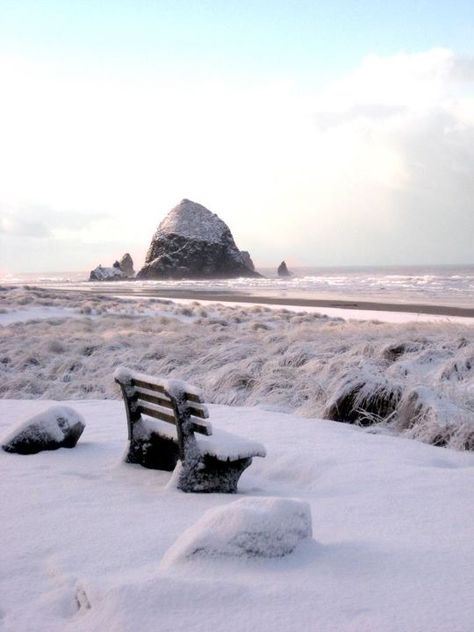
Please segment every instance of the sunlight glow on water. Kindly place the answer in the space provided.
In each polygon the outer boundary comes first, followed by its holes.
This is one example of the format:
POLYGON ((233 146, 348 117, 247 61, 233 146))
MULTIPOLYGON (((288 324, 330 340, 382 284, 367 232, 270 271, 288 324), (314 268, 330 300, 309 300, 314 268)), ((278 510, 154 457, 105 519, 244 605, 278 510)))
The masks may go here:
POLYGON ((0 279, 1 283, 16 284, 37 284, 43 286, 65 286, 69 288, 85 289, 112 288, 129 291, 136 290, 194 290, 222 292, 246 292, 277 296, 302 296, 340 298, 354 298, 380 300, 439 302, 468 306, 474 306, 474 266, 442 266, 430 268, 325 268, 307 268, 295 269, 295 275, 287 279, 279 279, 273 270, 262 269, 265 278, 251 278, 199 280, 122 281, 95 283, 86 282, 88 274, 83 272, 44 274, 31 274, 11 275, 0 279))

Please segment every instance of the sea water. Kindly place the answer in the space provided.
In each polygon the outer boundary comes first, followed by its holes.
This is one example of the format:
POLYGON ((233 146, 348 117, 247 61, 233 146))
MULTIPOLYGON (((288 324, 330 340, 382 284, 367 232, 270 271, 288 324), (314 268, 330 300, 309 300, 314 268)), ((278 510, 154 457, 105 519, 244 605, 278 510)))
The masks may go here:
MULTIPOLYGON (((200 290, 229 293, 242 292, 256 295, 295 298, 345 299, 413 303, 419 302, 424 303, 474 307, 474 265, 451 266, 349 267, 309 267, 292 269, 293 276, 279 279, 275 269, 259 268, 263 278, 251 278, 199 280, 133 281, 100 283, 99 287, 115 288, 118 292, 142 289, 153 290, 200 290)), ((88 272, 64 272, 60 273, 38 273, 5 275, 0 279, 1 283, 39 285, 43 287, 66 287, 70 289, 96 289, 99 284, 88 282, 88 272)))

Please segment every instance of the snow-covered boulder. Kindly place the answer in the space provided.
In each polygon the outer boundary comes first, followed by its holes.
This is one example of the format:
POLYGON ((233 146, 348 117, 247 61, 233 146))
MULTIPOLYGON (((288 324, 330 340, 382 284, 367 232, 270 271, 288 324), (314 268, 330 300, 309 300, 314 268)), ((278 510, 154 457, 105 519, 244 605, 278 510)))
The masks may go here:
POLYGON ((62 447, 74 448, 85 427, 84 418, 72 408, 64 406, 53 406, 22 423, 4 439, 2 446, 3 450, 10 453, 27 454, 34 454, 46 450, 54 450, 62 447))
POLYGON ((177 206, 173 208, 160 224, 152 239, 146 258, 144 267, 139 271, 137 277, 143 279, 166 278, 211 278, 250 277, 260 276, 252 267, 251 256, 238 250, 228 226, 216 215, 200 204, 184 199, 177 206))
POLYGON ((307 502, 295 499, 250 497, 238 500, 229 504, 208 510, 195 524, 183 533, 167 552, 163 560, 163 565, 171 565, 176 562, 200 558, 230 557, 247 558, 272 558, 285 556, 293 551, 299 542, 312 537, 312 526, 310 506, 307 502))

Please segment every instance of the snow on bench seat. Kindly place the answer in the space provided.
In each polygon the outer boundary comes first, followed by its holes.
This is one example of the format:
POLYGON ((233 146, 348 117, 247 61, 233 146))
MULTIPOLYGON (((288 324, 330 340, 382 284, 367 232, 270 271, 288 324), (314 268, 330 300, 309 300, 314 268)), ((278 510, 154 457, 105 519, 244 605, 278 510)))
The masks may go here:
MULTIPOLYGON (((196 435, 196 440, 201 454, 208 454, 219 459, 241 459, 255 456, 266 457, 266 451, 263 445, 257 441, 253 441, 217 428, 214 423, 211 436, 196 435)), ((165 438, 175 441, 177 440, 175 428, 166 422, 142 415, 142 428, 150 434, 154 432, 165 438)))

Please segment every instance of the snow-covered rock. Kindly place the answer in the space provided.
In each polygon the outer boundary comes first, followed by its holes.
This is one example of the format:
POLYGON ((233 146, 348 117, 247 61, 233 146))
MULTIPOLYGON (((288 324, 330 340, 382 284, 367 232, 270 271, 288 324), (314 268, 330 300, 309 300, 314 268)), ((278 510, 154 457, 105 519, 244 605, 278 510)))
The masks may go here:
POLYGON ((136 277, 144 279, 155 278, 182 278, 197 277, 208 278, 249 277, 261 276, 253 269, 249 253, 242 254, 237 247, 229 228, 219 217, 200 204, 184 199, 177 206, 173 208, 160 224, 152 239, 144 265, 136 277))
POLYGON ((277 272, 278 276, 281 277, 288 277, 292 276, 292 274, 288 269, 285 261, 282 261, 278 267, 277 272))
POLYGON ((71 448, 75 446, 85 427, 84 418, 72 408, 65 406, 53 406, 22 423, 4 439, 2 446, 3 450, 10 453, 27 454, 34 454, 46 450, 54 450, 62 447, 71 448))
POLYGON ((115 261, 111 267, 104 267, 100 265, 90 272, 89 281, 102 281, 121 280, 135 277, 135 272, 133 266, 133 261, 129 253, 125 253, 119 261, 115 261))
POLYGON ((89 281, 103 281, 120 280, 126 278, 126 276, 121 269, 119 263, 117 262, 111 267, 104 267, 100 265, 90 272, 89 281))
POLYGON ((252 497, 241 499, 224 506, 217 507, 207 511, 198 522, 184 532, 167 552, 163 561, 165 567, 178 561, 189 560, 195 558, 212 557, 269 558, 282 557, 292 552, 299 542, 312 537, 311 509, 308 503, 302 500, 268 497, 252 497))

